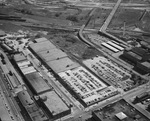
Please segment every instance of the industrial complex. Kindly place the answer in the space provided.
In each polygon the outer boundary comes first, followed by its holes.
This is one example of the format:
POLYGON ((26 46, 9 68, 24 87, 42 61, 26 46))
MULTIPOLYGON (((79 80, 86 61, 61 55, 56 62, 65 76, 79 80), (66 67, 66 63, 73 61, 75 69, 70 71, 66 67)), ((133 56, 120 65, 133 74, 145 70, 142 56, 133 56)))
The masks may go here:
POLYGON ((0 0, 0 121, 150 121, 150 41, 149 43, 150 35, 150 0, 0 0))

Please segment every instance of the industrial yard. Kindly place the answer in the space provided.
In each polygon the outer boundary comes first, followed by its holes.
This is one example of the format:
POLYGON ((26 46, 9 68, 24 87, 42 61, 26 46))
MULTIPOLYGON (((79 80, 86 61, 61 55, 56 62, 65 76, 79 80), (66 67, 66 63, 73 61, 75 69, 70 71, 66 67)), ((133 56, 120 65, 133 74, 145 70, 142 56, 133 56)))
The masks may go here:
POLYGON ((0 121, 88 121, 149 121, 150 119, 150 59, 149 24, 150 18, 149 14, 150 8, 150 0, 0 0, 0 97, 0 121))

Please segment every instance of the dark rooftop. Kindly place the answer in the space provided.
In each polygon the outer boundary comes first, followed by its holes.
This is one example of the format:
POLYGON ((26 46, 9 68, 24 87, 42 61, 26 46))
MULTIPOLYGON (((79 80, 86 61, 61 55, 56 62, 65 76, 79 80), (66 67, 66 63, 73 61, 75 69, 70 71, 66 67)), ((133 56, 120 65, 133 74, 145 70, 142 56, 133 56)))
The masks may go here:
POLYGON ((34 90, 37 94, 42 93, 48 91, 52 89, 53 88, 49 86, 45 81, 39 74, 38 72, 32 72, 34 73, 30 73, 25 75, 30 84, 34 90))
POLYGON ((123 99, 116 102, 110 104, 104 107, 94 111, 93 115, 93 119, 94 117, 99 119, 103 121, 137 121, 135 120, 140 121, 149 121, 149 119, 137 110, 124 100, 123 99))

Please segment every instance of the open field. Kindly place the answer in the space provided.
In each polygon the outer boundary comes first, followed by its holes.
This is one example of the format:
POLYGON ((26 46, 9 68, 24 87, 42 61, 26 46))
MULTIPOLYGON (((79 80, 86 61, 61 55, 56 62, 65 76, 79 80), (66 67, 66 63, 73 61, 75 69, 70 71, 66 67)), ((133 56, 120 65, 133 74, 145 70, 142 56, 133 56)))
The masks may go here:
POLYGON ((54 44, 58 46, 62 49, 69 53, 70 53, 76 57, 82 59, 87 59, 95 56, 96 55, 100 55, 100 51, 99 53, 95 48, 91 47, 89 47, 84 43, 79 40, 76 36, 72 35, 66 35, 60 36, 58 35, 52 39, 51 40, 54 44))
POLYGON ((111 9, 109 9, 97 8, 94 12, 92 17, 91 18, 90 22, 89 22, 87 27, 99 29, 103 24, 106 19, 110 13, 111 11, 111 9))
POLYGON ((109 28, 119 28, 123 27, 125 21, 126 23, 126 27, 129 26, 133 26, 137 23, 138 23, 141 16, 143 12, 144 11, 138 10, 131 10, 119 8, 115 14, 109 26, 109 28))
POLYGON ((149 0, 124 0, 121 2, 126 3, 135 3, 142 4, 146 4, 150 2, 149 0))
POLYGON ((141 30, 149 32, 150 30, 150 22, 149 24, 150 18, 150 13, 149 11, 145 12, 145 10, 141 10, 127 9, 129 10, 125 9, 119 8, 113 18, 109 26, 109 28, 120 29, 124 30, 123 29, 124 25, 125 22, 125 28, 128 30, 132 30, 136 28, 140 28, 141 30))
POLYGON ((17 32, 19 30, 31 30, 24 27, 13 24, 10 22, 8 22, 0 21, 0 29, 4 30, 2 31, 11 32, 17 32))
POLYGON ((66 6, 66 5, 49 8, 45 8, 38 6, 29 5, 23 4, 19 4, 19 5, 5 6, 0 7, 0 13, 8 15, 22 17, 26 19, 28 23, 35 23, 35 24, 39 22, 39 24, 47 24, 55 26, 55 25, 62 26, 81 26, 86 20, 91 10, 92 9, 86 8, 81 8, 69 6, 66 6))

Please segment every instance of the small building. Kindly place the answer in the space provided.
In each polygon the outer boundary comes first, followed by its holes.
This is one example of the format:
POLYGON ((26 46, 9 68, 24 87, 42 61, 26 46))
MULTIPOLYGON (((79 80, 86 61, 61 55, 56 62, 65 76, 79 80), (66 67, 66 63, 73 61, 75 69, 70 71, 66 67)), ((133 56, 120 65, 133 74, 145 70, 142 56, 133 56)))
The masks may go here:
POLYGON ((44 37, 40 38, 35 39, 35 40, 37 43, 45 41, 49 41, 44 37))
POLYGON ((58 60, 67 56, 68 55, 61 50, 56 48, 52 48, 54 49, 45 50, 47 51, 43 51, 36 53, 46 62, 56 60, 58 60))
POLYGON ((121 121, 125 121, 127 119, 127 115, 125 113, 121 112, 117 113, 115 116, 121 121))
POLYGON ((150 62, 146 61, 144 62, 140 62, 142 63, 138 62, 136 66, 136 67, 141 73, 145 74, 150 73, 150 62))
POLYGON ((19 62, 27 60, 27 58, 25 57, 23 53, 18 53, 20 54, 15 54, 14 56, 14 60, 17 62, 19 62))
POLYGON ((26 90, 19 92, 17 95, 20 101, 24 107, 27 107, 33 104, 34 102, 31 98, 29 94, 26 90))

